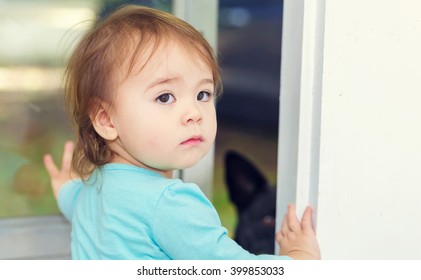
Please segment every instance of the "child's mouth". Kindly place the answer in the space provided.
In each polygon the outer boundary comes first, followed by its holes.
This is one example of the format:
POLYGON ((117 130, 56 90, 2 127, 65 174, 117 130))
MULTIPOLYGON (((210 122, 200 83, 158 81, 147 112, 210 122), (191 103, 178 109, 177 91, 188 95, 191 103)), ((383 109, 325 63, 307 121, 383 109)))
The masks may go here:
POLYGON ((185 145, 194 146, 199 144, 203 142, 203 138, 200 136, 196 136, 192 137, 188 139, 187 140, 182 142, 181 145, 185 145))

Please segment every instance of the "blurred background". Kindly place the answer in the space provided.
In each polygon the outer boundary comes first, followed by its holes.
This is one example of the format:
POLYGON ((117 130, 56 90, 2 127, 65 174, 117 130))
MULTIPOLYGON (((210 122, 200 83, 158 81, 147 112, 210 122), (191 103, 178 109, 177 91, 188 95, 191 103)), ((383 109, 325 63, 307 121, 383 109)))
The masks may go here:
MULTIPOLYGON (((63 70, 68 56, 78 39, 98 17, 102 17, 123 3, 133 3, 145 5, 171 12, 172 0, 143 1, 81 0, 0 0, 0 218, 11 218, 57 214, 58 210, 49 186, 48 177, 42 163, 44 153, 52 153, 58 162, 65 141, 74 137, 66 115, 61 88, 63 70)), ((254 162, 265 173, 272 185, 276 184, 277 138, 278 133, 280 60, 282 19, 282 0, 220 0, 218 24, 218 55, 222 70, 224 89, 223 97, 217 104, 218 134, 216 139, 213 200, 223 223, 231 233, 236 221, 235 211, 228 198, 224 178, 223 157, 227 150, 234 149, 242 153, 254 162)))

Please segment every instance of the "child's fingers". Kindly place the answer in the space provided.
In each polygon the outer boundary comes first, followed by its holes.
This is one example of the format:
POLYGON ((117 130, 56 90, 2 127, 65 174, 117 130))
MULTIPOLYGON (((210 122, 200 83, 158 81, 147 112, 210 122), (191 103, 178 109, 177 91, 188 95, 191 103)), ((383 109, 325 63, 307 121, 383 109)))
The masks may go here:
POLYGON ((301 226, 296 214, 296 210, 294 205, 288 205, 287 220, 288 226, 291 231, 296 232, 300 231, 301 227, 301 226))
POLYGON ((70 170, 73 153, 74 147, 74 145, 72 141, 65 142, 63 155, 62 162, 62 170, 67 171, 65 170, 70 170))
POLYGON ((59 172, 59 171, 53 160, 52 156, 49 154, 48 154, 43 157, 44 165, 46 169, 49 174, 50 177, 56 177, 59 172))
POLYGON ((301 226, 304 232, 305 231, 309 231, 307 232, 313 231, 312 220, 312 208, 309 206, 308 205, 303 214, 303 216, 301 222, 301 226))
POLYGON ((287 218, 287 214, 285 214, 284 219, 283 219, 281 227, 281 231, 280 231, 282 236, 286 236, 287 234, 290 230, 288 226, 287 218))

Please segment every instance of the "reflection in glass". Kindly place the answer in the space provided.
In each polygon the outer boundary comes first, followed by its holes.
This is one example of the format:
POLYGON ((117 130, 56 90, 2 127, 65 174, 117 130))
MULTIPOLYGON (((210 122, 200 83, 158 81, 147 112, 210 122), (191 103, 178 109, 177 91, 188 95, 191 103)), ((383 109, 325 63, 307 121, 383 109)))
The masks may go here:
MULTIPOLYGON (((67 118, 61 86, 63 73, 67 56, 78 39, 94 22, 96 18, 101 17, 106 13, 122 4, 123 1, 113 0, 40 0, 36 1, 22 0, 6 0, 0 2, 0 153, 0 217, 11 217, 53 214, 59 212, 49 186, 48 176, 43 166, 42 160, 44 153, 52 153, 60 163, 60 154, 65 141, 73 138, 72 129, 67 118)), ((149 1, 130 1, 170 11, 171 9, 171 0, 149 1)))
POLYGON ((45 153, 50 152, 59 155, 63 142, 71 137, 71 128, 67 120, 60 88, 66 49, 62 49, 62 40, 71 37, 74 41, 86 28, 88 24, 76 26, 78 22, 94 19, 97 4, 93 1, 1 1, 0 6, 0 36, 2 40, 0 47, 0 160, 0 217, 30 216, 59 213, 50 189, 47 175, 43 167, 42 158, 45 153), (72 33, 65 33, 72 29, 72 33))

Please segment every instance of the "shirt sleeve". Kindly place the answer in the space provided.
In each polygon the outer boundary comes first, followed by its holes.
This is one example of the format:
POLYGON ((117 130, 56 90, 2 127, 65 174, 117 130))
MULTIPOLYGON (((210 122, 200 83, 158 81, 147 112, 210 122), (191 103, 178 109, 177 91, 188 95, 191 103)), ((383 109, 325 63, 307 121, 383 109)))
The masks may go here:
POLYGON ((81 180, 70 180, 63 185, 59 191, 57 199, 59 209, 69 222, 73 221, 72 220, 74 210, 77 200, 79 194, 83 186, 83 184, 81 180))
POLYGON ((254 255, 245 250, 227 235, 227 230, 222 226, 218 215, 212 204, 195 184, 187 184, 180 181, 165 190, 157 204, 154 216, 152 229, 155 240, 165 253, 173 259, 200 259, 204 260, 211 259, 225 260, 270 259, 291 259, 287 256, 263 255, 254 255))

